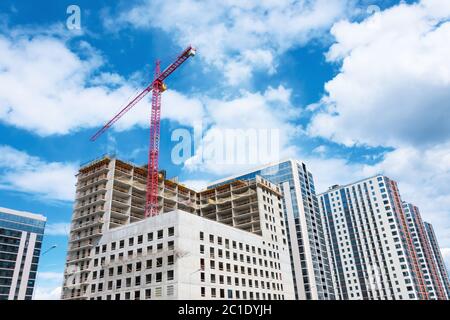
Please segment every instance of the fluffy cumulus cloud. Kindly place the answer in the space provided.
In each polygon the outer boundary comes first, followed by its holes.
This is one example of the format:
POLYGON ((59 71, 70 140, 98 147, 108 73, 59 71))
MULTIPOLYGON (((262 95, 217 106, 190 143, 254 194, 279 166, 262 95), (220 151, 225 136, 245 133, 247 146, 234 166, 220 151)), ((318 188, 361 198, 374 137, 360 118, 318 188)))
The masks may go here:
POLYGON ((63 281, 63 274, 59 272, 38 272, 37 275, 36 286, 33 298, 35 300, 59 300, 61 295, 61 285, 63 281))
MULTIPOLYGON (((102 71, 105 63, 101 54, 87 43, 82 41, 72 48, 68 47, 67 40, 56 33, 51 34, 22 30, 18 32, 13 30, 7 36, 0 32, 0 121, 35 133, 41 136, 47 136, 55 134, 67 134, 82 129, 100 126, 113 117, 123 105, 138 93, 137 84, 114 73, 102 71)), ((201 117, 201 107, 196 99, 190 99, 177 92, 168 90, 163 97, 166 107, 161 117, 189 124, 194 117, 201 117)), ((136 125, 143 127, 149 127, 149 99, 145 98, 129 114, 120 121, 115 129, 124 130, 136 125)))
POLYGON ((56 223, 47 223, 45 229, 45 233, 46 235, 55 236, 68 236, 70 231, 70 223, 58 222, 56 223))
POLYGON ((276 71, 277 55, 293 47, 302 45, 319 35, 323 35, 333 23, 348 13, 350 4, 355 1, 345 0, 290 0, 238 1, 234 0, 218 1, 210 0, 206 1, 186 0, 179 1, 165 0, 146 0, 128 10, 122 11, 118 16, 106 18, 104 23, 110 28, 116 28, 126 23, 139 28, 158 28, 170 33, 179 44, 183 47, 190 43, 199 49, 203 58, 207 62, 223 71, 230 84, 237 84, 249 79, 253 71, 262 70, 272 73, 276 71))
POLYGON ((398 182, 401 194, 403 200, 419 206, 423 219, 433 224, 441 246, 450 247, 450 213, 448 209, 450 205, 450 184, 450 142, 444 146, 439 145, 422 151, 412 147, 402 147, 387 153, 383 156, 381 161, 375 164, 369 164, 350 162, 344 158, 337 158, 323 153, 319 154, 304 154, 298 153, 296 157, 305 162, 314 175, 317 192, 325 192, 331 185, 349 183, 378 174, 383 174, 398 182))
MULTIPOLYGON (((167 90, 161 97, 161 103, 164 106, 161 111, 161 118, 172 121, 185 126, 192 126, 204 117, 204 103, 202 97, 189 97, 179 92, 172 90, 167 90)), ((142 127, 148 127, 150 120, 150 107, 145 101, 136 105, 126 116, 121 118, 115 125, 115 129, 119 131, 125 130, 135 125, 138 125, 142 127)))
POLYGON ((201 191, 205 189, 208 185, 211 182, 207 180, 183 180, 185 181, 181 181, 181 183, 189 188, 193 189, 197 191, 201 191))
POLYGON ((406 145, 427 146, 445 142, 450 139, 450 44, 448 40, 450 36, 450 1, 423 0, 415 4, 401 4, 376 14, 361 22, 353 22, 343 21, 335 24, 331 31, 336 41, 327 54, 328 61, 342 64, 340 71, 334 78, 325 85, 326 94, 322 100, 323 110, 315 116, 309 128, 310 134, 322 136, 347 145, 364 144, 375 146, 379 145, 396 147, 406 145))
POLYGON ((72 201, 75 191, 75 175, 77 171, 77 165, 70 163, 48 162, 8 146, 0 145, 0 189, 7 190, 12 190, 37 195, 46 199, 53 200, 72 201))
POLYGON ((87 59, 82 59, 68 48, 63 40, 53 36, 27 35, 22 34, 14 37, 0 35, 0 120, 5 123, 32 131, 40 135, 65 134, 81 127, 92 127, 104 122, 104 115, 109 110, 130 95, 131 88, 124 86, 114 89, 109 88, 111 78, 99 75, 95 85, 88 85, 89 79, 92 74, 101 64, 101 58, 86 43, 82 43, 80 50, 88 55, 87 59))
POLYGON ((201 124, 201 138, 196 146, 194 155, 185 161, 185 168, 190 171, 197 171, 206 172, 218 175, 230 174, 257 165, 274 161, 296 154, 296 148, 292 143, 299 131, 295 122, 299 116, 299 109, 291 104, 291 90, 282 86, 275 88, 270 87, 263 92, 254 92, 242 91, 237 97, 227 100, 205 99, 204 103, 207 116, 201 124))
POLYGON ((379 12, 360 22, 340 21, 330 29, 336 40, 326 55, 329 62, 340 64, 340 69, 337 75, 325 85, 326 93, 320 103, 311 108, 315 113, 308 129, 309 135, 322 137, 347 146, 359 145, 393 147, 394 151, 386 152, 380 162, 374 165, 349 163, 344 160, 319 157, 319 161, 311 158, 311 165, 323 170, 316 175, 320 183, 332 176, 335 183, 346 183, 372 174, 383 173, 398 181, 404 200, 414 203, 420 207, 424 218, 434 224, 442 245, 449 247, 450 241, 449 183, 450 179, 450 83, 450 2, 437 0, 422 0, 411 5, 403 3, 379 12))

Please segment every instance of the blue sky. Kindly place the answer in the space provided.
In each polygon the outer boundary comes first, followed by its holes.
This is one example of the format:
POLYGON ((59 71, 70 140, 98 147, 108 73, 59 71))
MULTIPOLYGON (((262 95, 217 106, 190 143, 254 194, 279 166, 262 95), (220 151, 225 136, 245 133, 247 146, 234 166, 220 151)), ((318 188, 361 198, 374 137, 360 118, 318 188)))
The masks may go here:
POLYGON ((404 198, 420 207, 424 218, 434 224, 446 259, 450 256, 450 93, 450 6, 447 1, 433 0, 411 1, 304 0, 298 1, 261 1, 253 3, 184 0, 180 1, 46 1, 40 3, 38 8, 29 1, 1 1, 0 6, 0 206, 46 214, 48 218, 48 230, 43 250, 56 244, 57 248, 44 255, 41 261, 37 298, 57 297, 64 264, 75 180, 73 176, 80 164, 112 151, 124 159, 143 164, 147 158, 149 103, 145 99, 94 144, 88 138, 104 123, 112 117, 136 90, 147 85, 153 76, 154 61, 160 58, 164 67, 190 43, 198 49, 197 57, 189 60, 167 80, 169 89, 163 96, 160 166, 182 181, 199 187, 210 181, 247 169, 250 165, 216 165, 211 161, 195 163, 196 148, 192 147, 193 158, 177 166, 169 157, 176 143, 170 139, 175 129, 184 128, 190 131, 197 122, 202 121, 204 138, 212 136, 215 130, 238 129, 275 129, 280 131, 280 157, 294 157, 306 162, 314 174, 318 192, 333 184, 346 183, 374 174, 383 173, 398 181, 404 198), (81 30, 68 30, 66 7, 75 3, 81 10, 81 30))

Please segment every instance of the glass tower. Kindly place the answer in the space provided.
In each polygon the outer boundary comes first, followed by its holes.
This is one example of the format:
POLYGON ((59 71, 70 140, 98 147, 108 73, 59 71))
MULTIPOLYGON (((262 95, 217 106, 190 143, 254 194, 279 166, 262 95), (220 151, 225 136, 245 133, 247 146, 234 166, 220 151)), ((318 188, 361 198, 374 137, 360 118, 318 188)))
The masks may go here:
POLYGON ((312 175, 307 169, 305 163, 290 159, 285 161, 264 166, 247 173, 218 181, 209 187, 210 188, 235 180, 252 180, 258 175, 270 181, 279 185, 283 193, 284 218, 287 231, 296 298, 300 300, 322 300, 335 299, 324 231, 312 175))

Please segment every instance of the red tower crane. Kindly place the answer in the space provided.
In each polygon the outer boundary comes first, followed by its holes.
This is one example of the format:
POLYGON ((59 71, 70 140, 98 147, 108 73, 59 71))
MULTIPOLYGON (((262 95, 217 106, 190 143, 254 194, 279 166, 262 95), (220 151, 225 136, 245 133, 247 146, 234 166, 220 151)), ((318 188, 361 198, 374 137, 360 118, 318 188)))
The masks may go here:
POLYGON ((160 135, 161 96, 161 93, 166 90, 166 86, 163 81, 190 57, 195 55, 196 49, 190 46, 178 56, 174 62, 161 72, 160 67, 160 61, 156 61, 155 74, 153 82, 127 104, 122 110, 100 129, 97 133, 92 136, 90 140, 94 141, 117 121, 127 112, 141 100, 152 90, 152 104, 150 124, 150 140, 148 164, 145 217, 154 216, 158 214, 158 175, 159 177, 158 166, 160 135))

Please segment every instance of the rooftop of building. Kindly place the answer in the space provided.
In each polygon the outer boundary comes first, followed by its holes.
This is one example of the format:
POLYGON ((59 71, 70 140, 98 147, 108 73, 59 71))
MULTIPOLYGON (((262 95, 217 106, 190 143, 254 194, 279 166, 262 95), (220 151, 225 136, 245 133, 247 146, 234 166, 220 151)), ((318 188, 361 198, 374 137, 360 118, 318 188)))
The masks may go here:
POLYGON ((2 207, 0 207, 0 212, 13 215, 19 216, 32 219, 43 221, 46 221, 47 219, 46 217, 40 214, 33 213, 24 211, 20 211, 2 207))
MULTIPOLYGON (((134 168, 134 170, 138 169, 141 175, 147 175, 147 169, 146 165, 138 165, 131 162, 119 159, 113 154, 106 154, 102 156, 91 161, 85 163, 81 165, 79 170, 79 174, 82 174, 103 166, 114 160, 118 163, 120 167, 129 169, 134 168)), ((160 174, 160 180, 164 179, 166 184, 171 184, 176 185, 180 188, 184 188, 188 191, 194 192, 198 194, 202 194, 209 193, 211 188, 209 187, 214 186, 214 189, 219 189, 223 186, 217 186, 214 185, 217 183, 212 183, 208 184, 204 189, 197 190, 177 181, 177 178, 166 178, 166 171, 161 169, 160 174)), ((287 159, 280 161, 261 166, 254 169, 247 173, 250 173, 264 169, 264 168, 290 161, 299 162, 299 161, 292 159, 287 159)), ((243 174, 232 176, 222 179, 224 185, 232 184, 241 182, 237 178, 243 174)), ((270 189, 274 189, 269 186, 265 186, 270 189)), ((272 190, 278 193, 281 193, 277 190, 272 190)), ((262 179, 264 180, 270 183, 267 179, 262 179)))
MULTIPOLYGON (((103 235, 103 240, 108 240, 111 235, 125 236, 131 230, 139 230, 143 232, 148 229, 149 224, 150 225, 157 228, 159 221, 164 222, 171 221, 175 222, 181 219, 196 223, 201 223, 211 227, 226 229, 235 235, 239 235, 256 239, 261 239, 261 235, 220 222, 190 213, 179 209, 175 210, 144 219, 140 221, 135 222, 112 229, 107 230, 103 235)), ((209 230, 205 227, 205 231, 209 230)))
POLYGON ((267 168, 272 167, 283 163, 290 162, 304 163, 300 161, 292 158, 285 158, 280 160, 273 162, 257 166, 251 169, 246 170, 241 172, 242 173, 237 174, 224 178, 212 182, 207 186, 214 186, 219 184, 224 183, 230 180, 236 179, 243 176, 259 171, 263 170, 267 168))
POLYGON ((328 190, 317 194, 317 196, 318 196, 344 188, 369 180, 379 177, 387 177, 381 174, 377 174, 372 176, 358 180, 354 182, 348 183, 344 185, 336 184, 329 187, 328 190))

